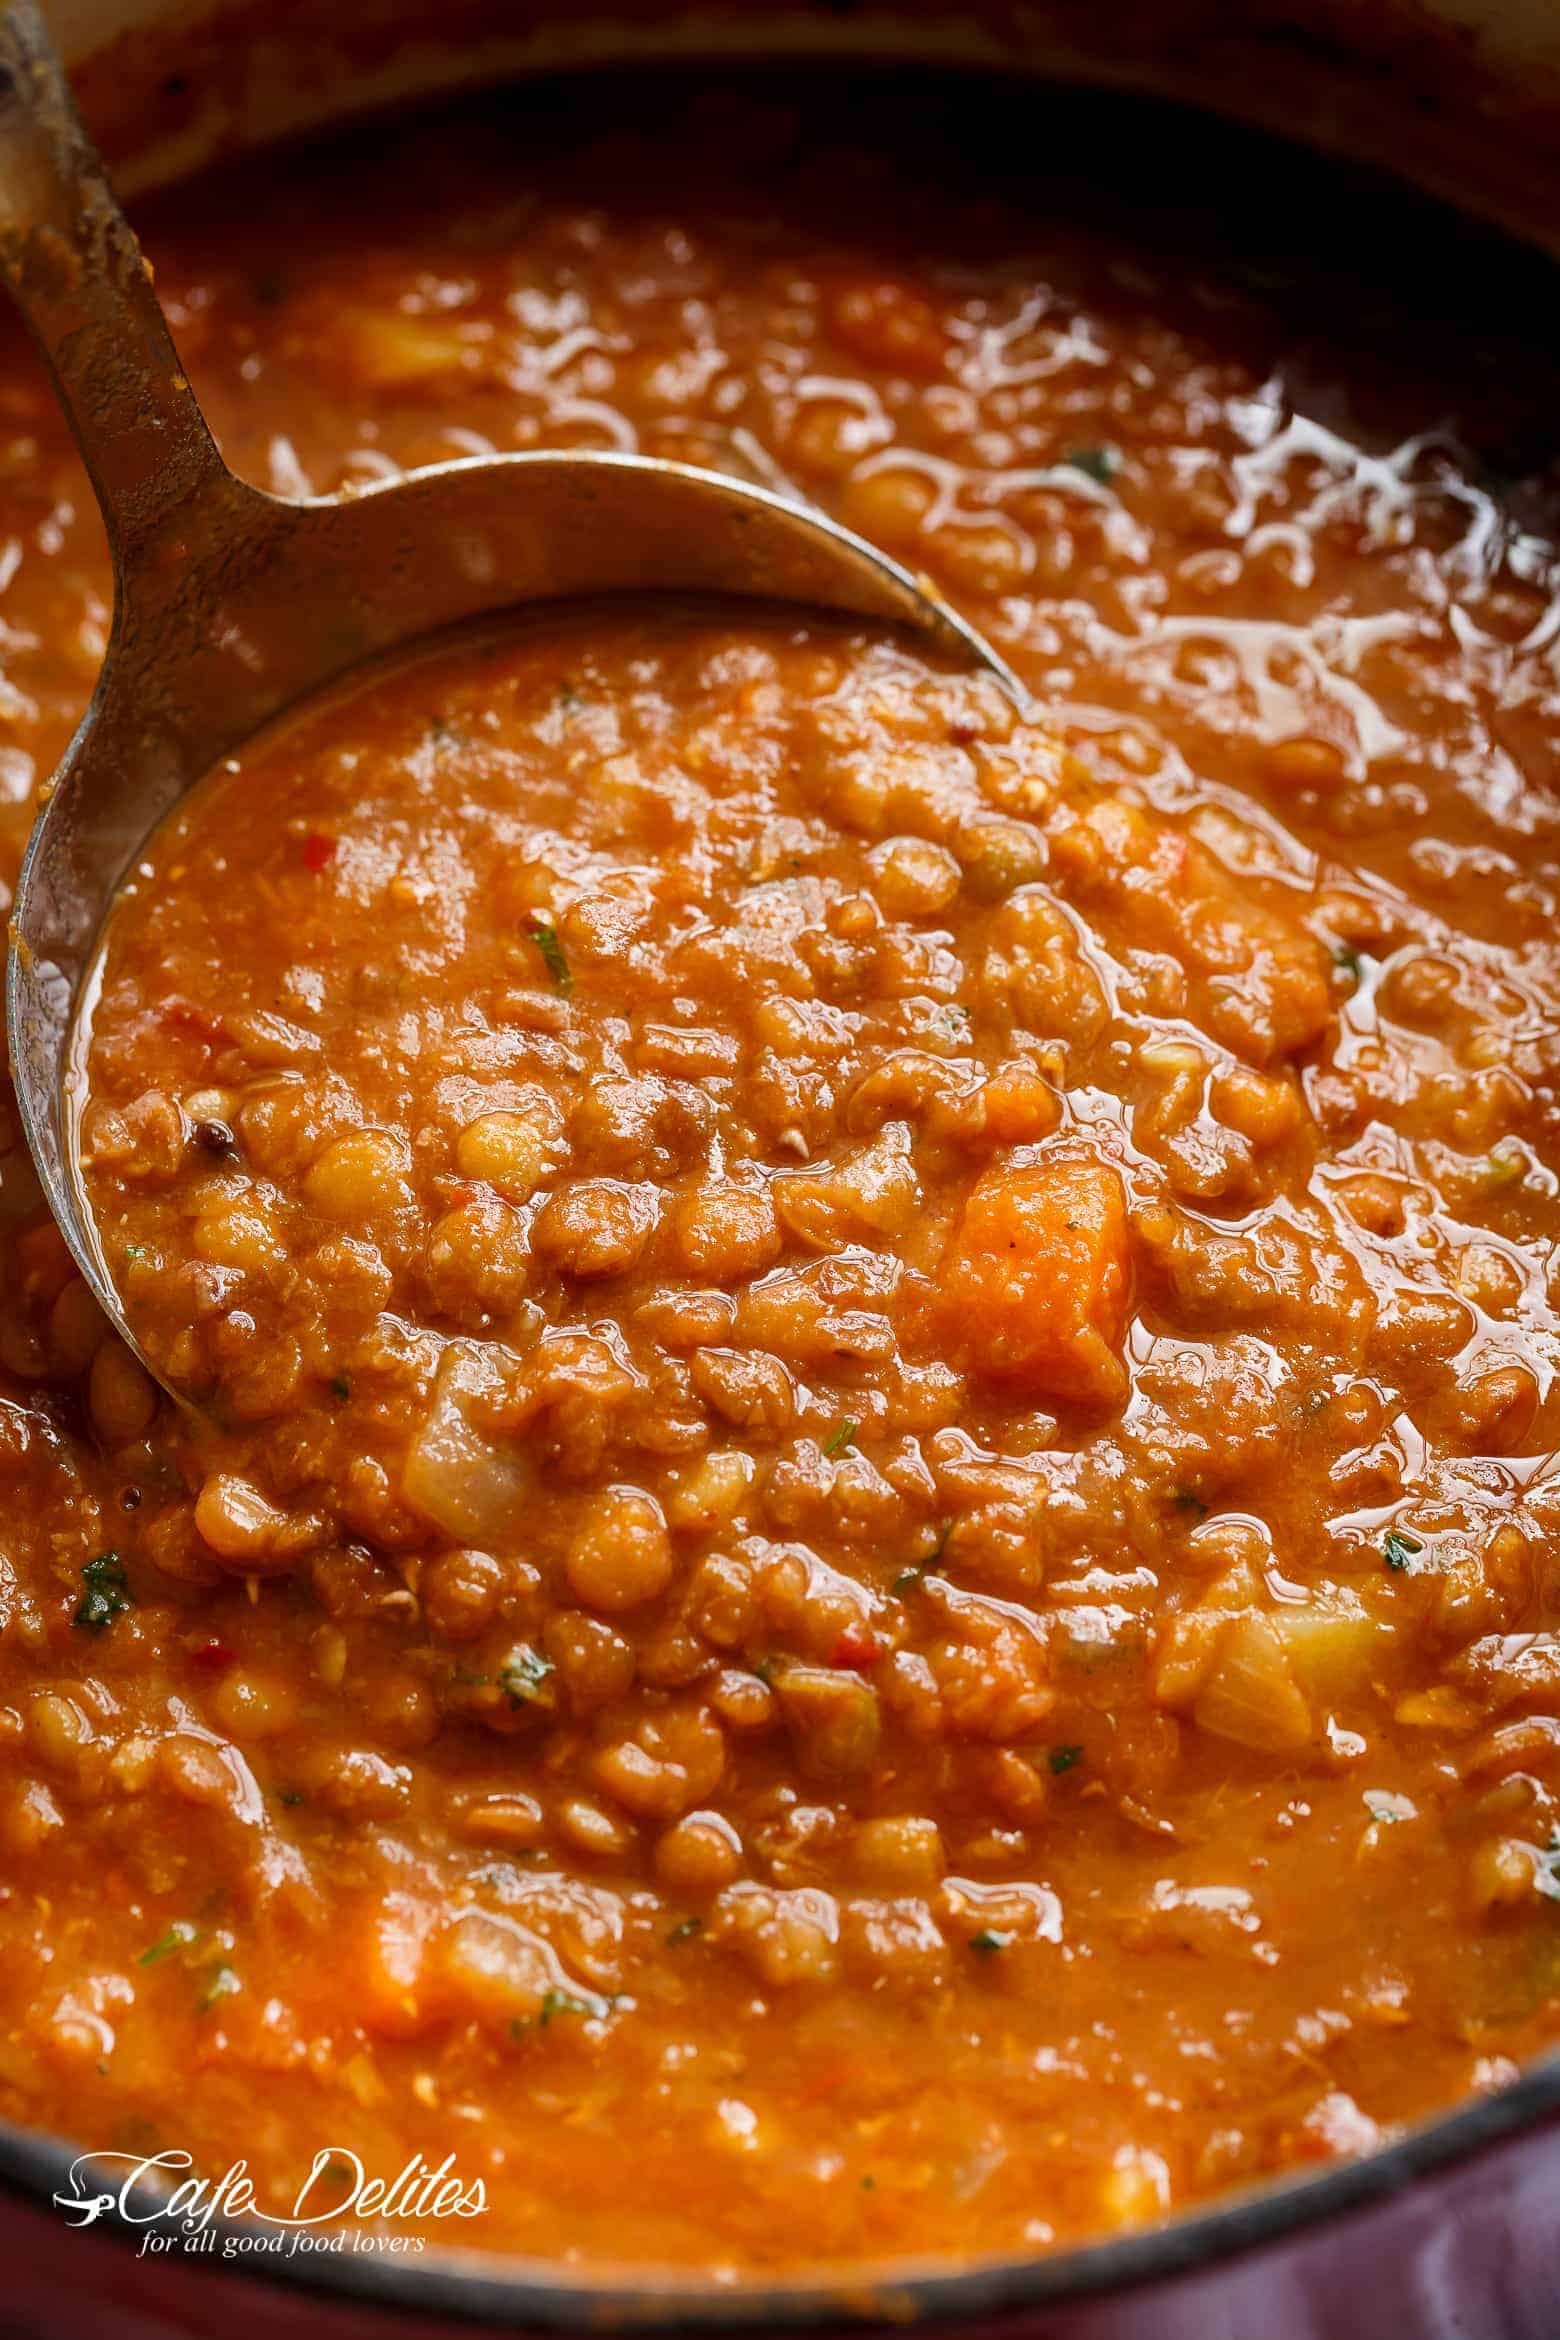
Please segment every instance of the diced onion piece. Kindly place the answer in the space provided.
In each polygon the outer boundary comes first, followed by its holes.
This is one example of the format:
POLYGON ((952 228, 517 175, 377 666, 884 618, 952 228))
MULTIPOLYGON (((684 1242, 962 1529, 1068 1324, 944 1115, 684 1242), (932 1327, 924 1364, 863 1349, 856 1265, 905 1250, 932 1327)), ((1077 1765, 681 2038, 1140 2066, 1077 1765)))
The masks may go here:
POLYGON ((802 1665, 785 1668, 776 1681, 776 1693, 800 1763, 809 1776, 830 1780, 861 1777, 870 1771, 877 1756, 881 1724, 877 1694, 855 1674, 802 1665))
POLYGON ((508 1915, 473 1909, 458 1917, 443 1941, 441 1961, 444 1992, 461 2014, 495 2025, 531 2020, 556 2003, 590 2012, 601 2002, 572 1981, 549 1943, 508 1915))
POLYGON ((466 1345, 452 1345, 441 1364, 433 1407, 409 1451, 403 1468, 401 1493, 408 1504, 454 1540, 491 1548, 512 1540, 533 1485, 534 1471, 528 1459, 512 1445, 500 1444, 477 1427, 471 1416, 475 1400, 492 1389, 497 1376, 494 1353, 466 1345))
POLYGON ((910 1158, 911 1132, 907 1122, 887 1122, 874 1142, 826 1173, 792 1173, 776 1179, 772 1188, 776 1212, 784 1228, 799 1240, 823 1252, 866 1234, 893 1236, 906 1230, 921 1203, 919 1183, 910 1158))
POLYGON ((1193 1712, 1197 1723, 1206 1731, 1268 1754, 1297 1753, 1314 1737, 1312 1712, 1290 1669, 1283 1642, 1271 1618, 1250 1613, 1232 1624, 1221 1646, 1219 1660, 1195 1701, 1193 1712))
POLYGON ((1364 1611, 1354 1597, 1339 1592, 1332 1600, 1283 1607, 1273 1612, 1271 1621, 1278 1633, 1295 1678, 1306 1695, 1326 1701, 1360 1689, 1380 1662, 1389 1638, 1387 1627, 1364 1611))

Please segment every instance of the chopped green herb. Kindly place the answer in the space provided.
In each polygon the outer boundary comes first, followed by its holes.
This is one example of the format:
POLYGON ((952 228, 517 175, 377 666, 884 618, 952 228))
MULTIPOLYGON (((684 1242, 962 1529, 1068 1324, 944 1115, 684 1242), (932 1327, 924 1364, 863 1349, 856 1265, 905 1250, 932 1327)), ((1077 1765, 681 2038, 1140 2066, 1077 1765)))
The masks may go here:
POLYGON ((138 1261, 146 1256, 144 1247, 137 1245, 125 1245, 122 1257, 128 1262, 138 1261))
POLYGON ((527 928, 529 938, 537 948, 549 977, 560 992, 567 993, 572 989, 572 974, 555 925, 533 917, 527 928))
POLYGON ((1120 458, 1118 450, 1107 444, 1070 448, 1063 457, 1064 464, 1081 471, 1102 486, 1111 485, 1119 468, 1120 458))
POLYGON ((540 2026, 545 2028, 556 2015, 571 2014, 594 2019, 605 2019, 610 2013, 614 2001, 595 1993, 579 1994, 559 1989, 549 1989, 543 1997, 538 2018, 540 2026))
POLYGON ((1425 1548, 1422 1541, 1398 1529, 1391 1529, 1384 1535, 1383 1556, 1386 1566, 1394 1572, 1408 1571, 1413 1558, 1423 1552, 1425 1548))
POLYGON ((1207 1515, 1210 1505, 1188 1486, 1177 1486, 1172 1492, 1171 1501, 1174 1508, 1201 1518, 1207 1515))
POLYGON ((306 1800, 303 1791, 293 1788, 278 1790, 277 1801, 286 1808, 294 1808, 303 1804, 306 1800))
POLYGON ((499 1669, 497 1680, 511 1706, 516 1708, 541 1702, 546 1695, 545 1686, 554 1670, 552 1663, 530 1644, 518 1644, 499 1669))
POLYGON ((238 1992, 242 1986, 238 1976, 231 1966, 221 1963, 210 1970, 197 1999, 197 2012, 205 2013, 224 1997, 238 1992))
POLYGON ((563 714, 573 714, 585 703, 581 694, 573 682, 565 681, 559 688, 556 695, 555 704, 563 714))
POLYGON ((1365 958, 1354 946, 1336 940, 1331 947, 1334 961, 1357 985, 1363 978, 1366 966, 1365 958))
POLYGON ((753 1660, 751 1669, 755 1676, 767 1685, 772 1683, 779 1668, 779 1660, 775 1655, 766 1653, 759 1656, 753 1660))
POLYGON ((919 1587, 929 1572, 943 1559, 954 1523, 950 1517, 940 1522, 932 1547, 921 1561, 903 1570, 892 1580, 891 1589, 897 1594, 902 1594, 919 1587))
POLYGON ((998 1954, 1010 1946, 1013 1938, 1011 1934, 988 1927, 981 1930, 970 1938, 970 1948, 980 1955, 987 1956, 998 1954))
POLYGON ((855 1418, 843 1418, 825 1444, 822 1450, 825 1457, 833 1458, 839 1456, 854 1443, 860 1424, 855 1418))
POLYGON ((1060 1776, 1078 1765, 1082 1760, 1084 1751, 1081 1745, 1058 1745, 1049 1750, 1048 1765, 1053 1775, 1060 1776))
POLYGON ((347 1373, 339 1373, 331 1377, 329 1386, 332 1396, 341 1402, 347 1401, 351 1394, 351 1383, 347 1373))
POLYGON ((108 1551, 87 1562, 81 1572, 85 1589, 73 1616, 73 1623, 93 1634, 101 1633, 117 1616, 134 1605, 127 1585, 123 1563, 116 1551, 108 1551))
POLYGON ((869 2192, 875 2190, 875 2177, 870 2173, 862 2176, 860 2180, 860 2190, 869 2192))
POLYGON ((161 1938, 140 1954, 138 1962, 143 1967, 154 1965, 174 1952, 186 1947, 197 1939, 197 1928, 187 1921, 175 1921, 161 1938))
POLYGON ((689 1916, 672 1927, 665 1938, 669 1945, 675 1945, 692 1938, 703 1930, 703 1920, 697 1916, 689 1916))

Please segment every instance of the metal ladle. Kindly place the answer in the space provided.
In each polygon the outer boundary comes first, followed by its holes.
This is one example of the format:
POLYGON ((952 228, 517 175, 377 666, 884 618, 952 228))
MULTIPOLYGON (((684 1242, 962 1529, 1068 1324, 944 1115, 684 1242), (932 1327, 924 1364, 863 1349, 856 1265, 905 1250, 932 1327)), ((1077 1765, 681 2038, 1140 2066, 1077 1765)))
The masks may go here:
POLYGON ((117 886, 152 830, 186 790, 280 711, 370 660, 448 626, 539 601, 648 589, 789 602, 912 628, 960 663, 986 667, 1021 699, 1014 677, 978 634, 899 566, 830 520, 755 485, 683 465, 621 454, 543 452, 451 462, 349 495, 285 502, 237 478, 224 463, 181 367, 136 240, 74 107, 63 69, 31 0, 0 7, 0 268, 44 359, 85 461, 106 526, 115 584, 115 622, 91 706, 49 787, 22 865, 11 921, 7 991, 10 1061, 25 1134, 48 1203, 84 1276, 116 1329, 156 1374, 127 1325, 81 1187, 64 1097, 80 985, 117 886))

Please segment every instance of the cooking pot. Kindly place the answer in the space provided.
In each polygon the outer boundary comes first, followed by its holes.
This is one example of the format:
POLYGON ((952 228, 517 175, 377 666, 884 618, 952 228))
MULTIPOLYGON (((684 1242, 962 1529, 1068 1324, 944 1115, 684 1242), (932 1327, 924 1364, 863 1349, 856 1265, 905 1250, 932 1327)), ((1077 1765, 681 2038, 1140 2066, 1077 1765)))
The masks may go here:
MULTIPOLYGON (((1230 2198, 1171 2224, 1048 2256, 941 2271, 900 2266, 733 2289, 679 2276, 580 2273, 444 2250, 249 2257, 236 2233, 215 2224, 152 2253, 133 2210, 105 2209, 84 2225, 69 2172, 77 2147, 0 2127, 0 2332, 156 2340, 182 2334, 378 2340, 489 2328, 519 2333, 636 2327, 842 2331, 869 2323, 1066 2340, 1548 2340, 1560 2335, 1560 2056, 1365 2158, 1230 2198)), ((689 56, 881 57, 1031 72, 1170 95, 1398 172, 1453 203, 1560 251, 1560 11, 1548 0, 1222 0, 925 0, 343 0, 292 0, 181 11, 152 0, 56 0, 51 15, 95 130, 129 185, 169 178, 214 154, 385 102, 531 70, 689 56)))

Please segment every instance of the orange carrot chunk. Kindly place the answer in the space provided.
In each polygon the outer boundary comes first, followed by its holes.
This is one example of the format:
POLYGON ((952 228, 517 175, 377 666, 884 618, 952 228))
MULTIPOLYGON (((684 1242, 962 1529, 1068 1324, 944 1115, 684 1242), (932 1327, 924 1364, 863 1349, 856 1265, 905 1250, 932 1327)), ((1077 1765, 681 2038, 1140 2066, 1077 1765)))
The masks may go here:
POLYGON ((970 1371, 1060 1402, 1102 1406, 1118 1403, 1126 1388, 1120 1349, 1129 1301, 1129 1264, 1125 1201, 1119 1174, 1106 1164, 1064 1157, 992 1168, 975 1182, 941 1264, 940 1283, 957 1341, 970 1371))

